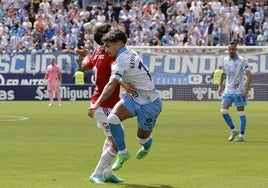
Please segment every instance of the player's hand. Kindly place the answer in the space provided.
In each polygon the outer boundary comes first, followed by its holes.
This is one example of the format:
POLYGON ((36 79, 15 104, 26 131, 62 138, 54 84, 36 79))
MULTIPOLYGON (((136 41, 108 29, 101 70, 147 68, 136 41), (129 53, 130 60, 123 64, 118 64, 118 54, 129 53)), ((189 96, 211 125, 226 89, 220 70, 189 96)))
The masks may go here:
POLYGON ((63 85, 62 84, 61 80, 60 82, 59 80, 59 86, 63 85))
POLYGON ((82 49, 75 49, 75 53, 80 56, 83 57, 87 56, 88 54, 88 50, 83 47, 80 48, 82 49))
POLYGON ((46 85, 47 84, 46 79, 43 79, 43 85, 46 85))
POLYGON ((88 108, 88 117, 89 115, 92 119, 94 116, 94 114, 97 108, 98 107, 95 107, 94 105, 88 108))

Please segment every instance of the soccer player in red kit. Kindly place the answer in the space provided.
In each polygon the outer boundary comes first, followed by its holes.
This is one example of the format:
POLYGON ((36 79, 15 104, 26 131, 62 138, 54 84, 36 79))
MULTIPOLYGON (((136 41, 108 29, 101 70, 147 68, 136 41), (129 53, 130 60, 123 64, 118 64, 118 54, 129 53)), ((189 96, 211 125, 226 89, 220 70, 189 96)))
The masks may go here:
MULTIPOLYGON (((102 153, 98 163, 93 173, 89 176, 89 181, 93 183, 102 184, 106 182, 111 182, 116 183, 123 182, 123 180, 115 175, 112 171, 112 161, 117 154, 117 149, 113 141, 109 127, 107 123, 107 118, 111 110, 118 101, 120 100, 119 93, 120 88, 118 86, 115 91, 110 98, 104 101, 96 111, 94 115, 97 121, 97 126, 103 129, 106 139, 104 143, 102 153)), ((76 50, 76 54, 81 56, 85 56, 82 62, 81 67, 83 71, 87 71, 88 69, 92 69, 94 74, 95 88, 91 100, 91 104, 94 104, 95 102, 101 94, 106 84, 109 80, 111 73, 111 66, 114 61, 105 50, 101 41, 101 39, 112 27, 108 24, 103 24, 95 27, 94 38, 95 42, 100 46, 94 51, 92 55, 88 55, 88 51, 84 48, 80 50, 76 50)))
POLYGON ((61 97, 60 88, 59 90, 60 83, 62 79, 61 70, 59 66, 57 65, 55 61, 56 61, 55 58, 51 58, 50 63, 51 64, 47 66, 46 73, 44 79, 45 80, 47 80, 47 89, 49 93, 49 98, 50 102, 48 106, 53 106, 54 94, 53 90, 54 91, 56 92, 57 99, 59 103, 59 106, 61 106, 61 97))

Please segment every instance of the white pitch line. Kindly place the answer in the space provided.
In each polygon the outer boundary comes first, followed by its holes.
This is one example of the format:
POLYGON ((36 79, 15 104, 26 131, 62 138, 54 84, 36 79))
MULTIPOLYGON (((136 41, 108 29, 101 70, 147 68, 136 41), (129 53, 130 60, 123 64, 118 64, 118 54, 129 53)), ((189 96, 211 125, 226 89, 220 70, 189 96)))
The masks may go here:
POLYGON ((4 115, 0 116, 0 122, 15 121, 25 121, 29 119, 28 117, 18 116, 2 116, 4 115))

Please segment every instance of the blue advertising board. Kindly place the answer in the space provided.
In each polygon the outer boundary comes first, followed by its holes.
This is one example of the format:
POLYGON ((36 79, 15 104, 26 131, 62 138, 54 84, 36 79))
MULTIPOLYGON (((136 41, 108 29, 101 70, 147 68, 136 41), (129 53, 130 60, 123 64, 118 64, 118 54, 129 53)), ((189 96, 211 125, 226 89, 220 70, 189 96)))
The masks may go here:
MULTIPOLYGON (((43 80, 46 69, 51 57, 55 58, 57 63, 62 69, 62 84, 61 89, 63 100, 90 100, 94 86, 94 78, 91 70, 86 73, 86 85, 80 86, 75 86, 73 82, 73 73, 78 69, 77 58, 75 54, 63 53, 58 54, 26 54, 0 55, 0 100, 48 100, 48 94, 43 80), (71 73, 65 72, 65 66, 67 62, 71 68, 71 73)), ((220 96, 218 96, 216 86, 211 84, 210 77, 211 73, 215 70, 225 56, 225 53, 217 56, 204 53, 183 53, 179 54, 157 53, 142 53, 142 58, 152 74, 153 81, 161 95, 162 99, 171 100, 220 100, 220 96)), ((268 100, 268 87, 267 83, 268 77, 268 53, 264 51, 256 53, 247 54, 248 63, 251 69, 253 75, 250 100, 268 100)))
MULTIPOLYGON (((49 100, 49 94, 45 85, 27 85, 23 86, 0 86, 0 101, 3 100, 7 101, 16 100, 35 100, 39 101, 44 100, 49 100)), ((68 100, 72 101, 81 100, 90 100, 93 91, 93 87, 90 85, 77 86, 75 85, 62 85, 60 88, 61 93, 62 97, 62 100, 68 100)))

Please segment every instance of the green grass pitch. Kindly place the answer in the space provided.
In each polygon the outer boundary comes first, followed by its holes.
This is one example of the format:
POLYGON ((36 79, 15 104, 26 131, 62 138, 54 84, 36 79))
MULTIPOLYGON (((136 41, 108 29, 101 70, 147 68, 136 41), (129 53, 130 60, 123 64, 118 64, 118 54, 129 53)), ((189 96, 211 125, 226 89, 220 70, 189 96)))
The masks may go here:
MULTIPOLYGON (((82 188, 93 187, 141 188, 266 188, 268 184, 268 127, 267 102, 258 102, 250 101, 246 109, 248 124, 244 143, 227 142, 230 132, 219 112, 220 102, 198 102, 164 101, 162 111, 153 134, 154 140, 152 148, 148 156, 141 160, 135 160, 135 154, 139 147, 136 138, 136 118, 124 121, 127 147, 131 154, 131 157, 116 174, 125 180, 123 184, 114 184, 108 183, 104 186, 88 183, 88 177, 95 167, 98 161, 101 152, 104 136, 101 130, 97 128, 95 120, 88 117, 86 113, 89 101, 63 101, 63 106, 48 107, 48 101, 37 101, 5 102, 1 101, 0 106, 1 111, 0 118, 0 188, 82 188)), ((234 107, 229 110, 234 120, 238 125, 238 116, 234 107)))

